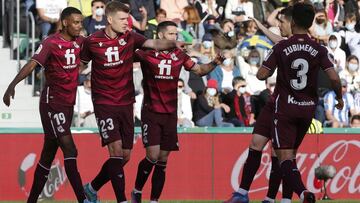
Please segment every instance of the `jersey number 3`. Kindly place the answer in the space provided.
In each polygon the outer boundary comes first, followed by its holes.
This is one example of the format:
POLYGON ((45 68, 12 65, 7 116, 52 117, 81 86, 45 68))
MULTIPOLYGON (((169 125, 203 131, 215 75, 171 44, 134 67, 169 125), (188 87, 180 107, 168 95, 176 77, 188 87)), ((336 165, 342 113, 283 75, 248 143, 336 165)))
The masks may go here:
POLYGON ((293 89, 297 90, 301 90, 305 88, 307 84, 307 75, 306 75, 309 69, 309 65, 307 61, 307 60, 300 58, 295 60, 292 63, 291 68, 297 70, 297 78, 295 79, 290 80, 290 84, 293 89))

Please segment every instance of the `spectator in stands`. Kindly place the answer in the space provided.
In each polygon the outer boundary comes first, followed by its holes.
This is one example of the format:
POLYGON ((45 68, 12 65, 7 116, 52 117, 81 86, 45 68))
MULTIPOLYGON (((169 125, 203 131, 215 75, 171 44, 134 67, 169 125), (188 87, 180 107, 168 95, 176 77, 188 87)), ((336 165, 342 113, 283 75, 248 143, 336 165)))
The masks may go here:
POLYGON ((360 91, 359 82, 360 82, 360 78, 359 61, 357 57, 353 55, 350 55, 347 59, 346 64, 346 68, 343 70, 339 72, 339 76, 347 81, 349 88, 350 92, 354 93, 358 91, 360 91))
POLYGON ((194 109, 194 120, 197 126, 204 127, 208 126, 212 127, 215 122, 215 126, 220 127, 233 127, 233 124, 229 123, 223 121, 222 111, 224 110, 227 114, 231 109, 225 104, 220 102, 219 93, 217 90, 217 80, 210 79, 202 95, 199 96, 195 102, 194 109))
POLYGON ((232 82, 234 77, 240 76, 240 72, 239 68, 235 65, 234 61, 234 55, 233 50, 223 50, 222 53, 225 58, 226 58, 223 63, 223 64, 216 67, 210 74, 210 78, 216 80, 217 82, 217 90, 220 92, 225 93, 225 94, 233 90, 232 82))
POLYGON ((253 4, 253 10, 254 8, 253 14, 254 12, 254 18, 258 19, 260 22, 264 23, 268 17, 274 10, 275 8, 280 7, 282 3, 281 2, 280 0, 260 0, 262 1, 254 0, 250 0, 253 4))
POLYGON ((75 126, 82 127, 97 127, 97 125, 94 112, 91 95, 91 77, 89 73, 83 83, 83 86, 79 86, 77 90, 76 104, 75 104, 74 108, 74 112, 75 120, 74 118, 75 126))
POLYGON ((360 114, 360 91, 357 91, 354 95, 354 104, 355 112, 356 114, 360 114))
POLYGON ((241 72, 241 76, 245 78, 246 82, 248 83, 247 90, 251 95, 259 95, 262 90, 266 89, 265 81, 261 81, 256 78, 256 74, 262 63, 259 51, 256 49, 251 49, 246 61, 248 63, 242 63, 240 67, 241 72))
POLYGON ((67 0, 68 2, 68 6, 70 7, 74 7, 78 9, 82 12, 83 16, 88 16, 92 15, 92 0, 67 0))
POLYGON ((194 3, 193 3, 197 10, 199 14, 201 19, 203 19, 209 15, 213 15, 214 17, 218 17, 219 15, 217 11, 216 12, 217 4, 215 0, 195 0, 194 3))
POLYGON ((346 60, 346 56, 345 51, 344 51, 340 48, 341 42, 341 37, 339 33, 332 33, 329 37, 329 42, 327 48, 328 50, 334 57, 335 62, 334 67, 337 72, 339 72, 344 69, 345 69, 346 60))
POLYGON ((133 65, 133 80, 135 92, 135 95, 142 93, 143 93, 143 86, 142 84, 143 76, 141 68, 140 62, 134 62, 133 65))
POLYGON ((166 20, 167 20, 167 14, 165 10, 160 8, 160 9, 157 10, 156 13, 155 19, 152 19, 147 22, 147 26, 144 33, 145 36, 150 39, 156 39, 157 35, 157 25, 162 22, 166 20))
POLYGON ((191 50, 188 54, 193 57, 196 57, 198 63, 201 64, 205 64, 210 62, 215 56, 215 52, 214 45, 213 43, 211 34, 208 33, 204 35, 202 39, 202 43, 200 45, 200 49, 199 51, 191 50))
POLYGON ((244 78, 243 78, 239 76, 234 78, 232 82, 233 88, 233 90, 229 93, 223 96, 223 102, 230 107, 230 111, 226 114, 225 115, 225 121, 233 124, 238 127, 243 126, 250 126, 255 123, 254 116, 254 115, 251 104, 251 95, 247 92, 246 91, 246 86, 247 84, 244 78))
POLYGON ((360 128, 360 115, 354 115, 353 117, 352 115, 350 126, 352 128, 360 128))
MULTIPOLYGON (((147 21, 147 11, 145 7, 140 7, 139 10, 142 16, 142 20, 140 21, 138 21, 130 14, 128 18, 128 28, 130 31, 134 28, 140 31, 144 31, 146 29, 147 21)), ((116 0, 126 5, 131 9, 130 2, 130 0, 116 0)))
POLYGON ((345 40, 345 44, 348 44, 354 37, 355 39, 357 38, 359 39, 360 38, 360 34, 359 33, 355 31, 356 19, 356 15, 353 13, 347 13, 346 15, 345 22, 345 26, 341 31, 340 29, 339 33, 345 40))
POLYGON ((40 19, 41 35, 42 39, 43 39, 48 36, 49 31, 53 27, 51 26, 56 27, 59 21, 61 11, 65 8, 67 7, 67 1, 65 0, 55 0, 57 1, 51 0, 53 1, 45 0, 36 0, 36 7, 38 15, 40 19))
POLYGON ((83 21, 83 25, 87 33, 88 36, 98 30, 105 28, 107 21, 105 15, 105 0, 92 0, 91 5, 92 11, 92 15, 86 17, 83 21))
POLYGON ((225 17, 234 21, 235 22, 241 22, 245 20, 246 18, 246 16, 253 17, 254 17, 254 11, 253 4, 251 1, 245 0, 228 0, 226 5, 225 12, 225 17))
MULTIPOLYGON (((182 16, 184 20, 180 22, 180 28, 184 31, 190 34, 193 39, 197 39, 199 38, 201 39, 204 34, 203 26, 199 24, 201 20, 201 19, 195 7, 193 6, 186 6, 184 9, 183 16, 182 16)), ((181 32, 182 35, 185 33, 181 32)), ((183 40, 186 41, 188 40, 183 40)))
POLYGON ((214 28, 211 32, 215 46, 219 49, 232 49, 236 47, 238 42, 236 36, 235 29, 235 25, 232 20, 228 19, 224 19, 220 24, 220 26, 221 30, 215 29, 214 28))
POLYGON ((143 16, 141 12, 140 12, 142 7, 146 8, 147 12, 147 19, 154 19, 155 17, 155 11, 154 4, 154 0, 131 0, 130 2, 131 14, 134 18, 136 20, 140 22, 142 22, 143 18, 143 16))
POLYGON ((356 21, 357 23, 360 19, 360 1, 358 0, 347 0, 345 4, 345 13, 348 14, 352 13, 353 14, 356 16, 356 21))
POLYGON ((341 79, 342 91, 344 103, 344 106, 342 110, 339 110, 335 108, 336 101, 335 96, 335 92, 331 91, 326 94, 324 98, 325 112, 327 121, 325 122, 328 124, 332 127, 336 128, 341 127, 345 127, 349 126, 349 115, 354 115, 355 113, 354 99, 352 95, 347 91, 347 82, 345 79, 341 79))
POLYGON ((192 121, 193 114, 192 110, 191 101, 191 97, 184 93, 184 81, 181 79, 179 79, 178 84, 178 93, 177 110, 177 114, 178 118, 177 125, 179 127, 193 127, 194 125, 192 121))
POLYGON ((185 7, 189 5, 187 0, 161 0, 160 3, 160 8, 161 8, 168 12, 166 13, 169 15, 167 15, 169 20, 174 20, 179 22, 180 21, 184 20, 183 17, 183 12, 185 7))
POLYGON ((315 18, 315 20, 311 28, 310 27, 310 32, 313 38, 317 40, 318 42, 326 45, 328 42, 329 36, 332 32, 333 34, 333 28, 330 21, 328 19, 327 14, 324 8, 319 8, 316 13, 315 18))
POLYGON ((325 3, 325 9, 328 16, 328 18, 334 29, 334 30, 338 30, 338 28, 342 27, 344 22, 345 14, 344 5, 343 7, 344 1, 342 0, 326 0, 325 3))
MULTIPOLYGON (((185 84, 184 91, 187 94, 192 98, 190 99, 196 99, 198 94, 199 95, 202 94, 207 84, 207 77, 206 75, 202 76, 198 76, 198 75, 191 72, 192 71, 186 71, 183 67, 181 71, 179 77, 183 80, 185 84)), ((192 56, 192 60, 196 63, 200 64, 202 63, 198 60, 200 59, 196 57, 197 54, 195 54, 195 57, 191 54, 197 53, 192 51, 192 52, 189 53, 190 56, 192 56)))

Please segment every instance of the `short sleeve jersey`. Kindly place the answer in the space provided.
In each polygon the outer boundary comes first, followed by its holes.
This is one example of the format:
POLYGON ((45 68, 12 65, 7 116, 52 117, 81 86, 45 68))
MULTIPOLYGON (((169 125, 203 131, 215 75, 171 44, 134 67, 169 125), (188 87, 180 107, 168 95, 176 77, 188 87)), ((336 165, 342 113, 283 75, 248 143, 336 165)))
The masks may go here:
POLYGON ((68 41, 63 38, 60 33, 56 33, 43 40, 39 47, 32 58, 35 61, 44 68, 46 81, 45 86, 42 92, 40 101, 44 103, 55 103, 68 106, 71 106, 75 104, 76 92, 78 83, 78 79, 80 60, 80 52, 84 37, 78 37, 72 41, 68 41))
POLYGON ((91 79, 93 104, 122 105, 128 105, 135 102, 133 78, 133 61, 134 51, 142 46, 146 40, 145 36, 132 32, 128 32, 119 35, 113 39, 108 36, 104 29, 96 32, 89 36, 84 42, 81 54, 81 60, 86 63, 92 60, 92 75, 91 79))
POLYGON ((144 93, 143 108, 146 108, 151 111, 159 113, 176 113, 177 109, 177 86, 180 73, 182 66, 184 66, 185 70, 190 71, 195 64, 188 55, 181 50, 177 48, 169 52, 165 51, 160 52, 153 50, 149 50, 145 51, 141 50, 136 50, 136 58, 140 61, 143 74, 143 85, 144 93))
POLYGON ((273 47, 265 58, 262 66, 273 72, 278 67, 276 85, 273 97, 275 104, 275 112, 299 116, 300 117, 307 117, 314 112, 318 100, 317 91, 317 76, 320 68, 326 71, 334 67, 332 55, 328 53, 327 49, 314 41, 306 34, 299 34, 280 42, 273 47))

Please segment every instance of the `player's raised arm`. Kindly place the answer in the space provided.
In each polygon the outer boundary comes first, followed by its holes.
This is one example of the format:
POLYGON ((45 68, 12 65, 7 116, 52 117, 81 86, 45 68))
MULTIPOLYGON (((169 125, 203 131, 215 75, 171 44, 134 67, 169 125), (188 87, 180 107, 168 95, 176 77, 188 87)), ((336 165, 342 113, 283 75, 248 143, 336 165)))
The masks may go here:
POLYGON ((248 18, 252 20, 256 23, 257 26, 265 35, 267 37, 275 44, 284 39, 282 36, 277 35, 272 32, 267 28, 259 21, 255 18, 251 17, 248 18))
POLYGON ((152 39, 147 39, 143 45, 143 47, 148 48, 154 49, 159 51, 173 49, 173 48, 177 48, 184 49, 185 43, 183 42, 172 40, 166 40, 162 39, 162 40, 157 39, 153 40, 152 39))
POLYGON ((200 64, 195 64, 191 71, 200 76, 206 75, 207 74, 213 70, 214 70, 216 66, 222 64, 225 59, 222 55, 218 54, 217 54, 214 60, 211 62, 207 64, 203 64, 199 65, 200 64))
POLYGON ((3 96, 3 101, 5 105, 10 106, 10 97, 14 99, 15 91, 15 87, 16 85, 30 74, 38 64, 33 60, 31 60, 27 62, 9 85, 3 96))

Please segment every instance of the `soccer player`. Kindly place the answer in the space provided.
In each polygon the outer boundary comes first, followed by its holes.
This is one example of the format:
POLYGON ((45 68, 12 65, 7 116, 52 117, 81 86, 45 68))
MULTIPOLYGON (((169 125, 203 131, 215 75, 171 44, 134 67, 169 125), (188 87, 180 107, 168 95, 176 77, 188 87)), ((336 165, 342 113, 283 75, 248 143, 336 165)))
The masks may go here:
POLYGON ((94 111, 97 121, 102 141, 102 146, 107 146, 110 157, 103 165, 99 173, 91 183, 85 185, 85 192, 89 200, 93 202, 97 201, 97 192, 104 184, 110 180, 118 202, 126 202, 125 189, 125 180, 123 166, 129 159, 131 150, 133 146, 134 133, 133 110, 133 104, 135 101, 135 97, 133 81, 133 58, 135 50, 141 48, 150 48, 158 50, 164 50, 177 47, 181 47, 185 43, 166 40, 148 40, 140 34, 128 31, 128 25, 129 7, 117 1, 113 1, 108 3, 105 9, 105 13, 108 23, 105 29, 97 31, 87 38, 84 42, 81 54, 81 59, 85 64, 92 60, 92 73, 91 77, 92 95, 94 107, 94 111))
MULTIPOLYGON (((267 115, 272 115, 274 103, 268 102, 259 117, 257 120, 258 124, 254 128, 252 144, 251 149, 255 149, 259 151, 262 151, 267 143, 267 142, 271 140, 271 123, 273 122, 273 118, 267 115), (258 140, 262 140, 261 142, 258 140)), ((282 9, 279 13, 279 18, 278 16, 280 22, 279 27, 281 34, 281 36, 275 34, 270 31, 264 26, 256 19, 252 18, 256 23, 260 30, 264 32, 266 36, 276 44, 282 40, 291 37, 292 33, 291 32, 292 6, 282 9)), ((265 198, 261 203, 274 203, 282 178, 282 174, 280 168, 280 164, 272 147, 272 156, 271 158, 272 162, 271 171, 269 179, 269 185, 267 193, 265 198)), ((293 192, 286 181, 283 181, 282 194, 282 198, 281 203, 291 203, 292 195, 293 192)), ((241 180, 245 180, 244 181, 241 188, 249 190, 251 181, 245 181, 246 177, 241 180)), ((292 160, 296 163, 296 157, 292 160)), ((259 166, 255 169, 257 170, 259 166)))
MULTIPOLYGON (((272 105, 267 105, 268 110, 262 111, 260 115, 267 114, 262 117, 270 116, 273 120, 271 131, 272 143, 280 163, 283 179, 301 199, 305 203, 311 203, 315 202, 315 195, 307 190, 302 182, 300 173, 294 161, 296 150, 301 143, 314 115, 316 106, 318 100, 317 91, 317 74, 320 68, 324 69, 330 80, 333 88, 336 93, 337 108, 341 109, 343 105, 340 80, 333 66, 332 59, 326 48, 311 40, 308 34, 308 29, 312 24, 315 13, 312 5, 302 3, 298 3, 293 6, 291 28, 293 36, 276 44, 265 59, 262 66, 257 73, 257 79, 264 80, 270 76, 278 66, 277 83, 270 102, 272 105)), ((248 195, 248 190, 260 163, 261 155, 261 149, 257 150, 250 145, 249 154, 246 163, 245 163, 240 187, 226 203, 238 203, 249 202, 248 195)), ((263 129, 270 128, 265 124, 258 120, 255 128, 263 129)), ((256 143, 267 142, 267 138, 258 135, 258 140, 253 139, 256 143)))
MULTIPOLYGON (((139 163, 135 186, 132 195, 132 203, 141 203, 141 198, 142 190, 153 168, 151 194, 151 203, 157 203, 160 196, 165 182, 165 172, 167 161, 171 151, 179 151, 177 132, 177 88, 180 72, 183 65, 186 70, 201 76, 205 75, 223 62, 224 58, 219 55, 210 63, 201 65, 196 64, 180 49, 177 48, 167 51, 146 50, 148 51, 137 50, 136 55, 140 62, 144 78, 143 80, 144 98, 141 115, 142 124, 142 137, 143 143, 146 148, 146 157, 139 163)), ((171 21, 164 21, 159 24, 157 28, 157 35, 160 40, 176 40, 178 32, 177 29, 177 24, 171 21)))
POLYGON ((78 9, 71 7, 66 7, 61 14, 61 21, 63 29, 58 33, 54 34, 43 40, 41 44, 30 61, 24 66, 9 85, 3 97, 4 102, 8 107, 10 104, 10 97, 14 98, 15 92, 15 86, 32 72, 37 65, 42 66, 45 70, 46 83, 41 95, 40 102, 40 114, 44 132, 44 143, 40 159, 35 171, 33 185, 27 202, 32 203, 36 202, 48 178, 48 174, 53 160, 59 147, 63 151, 65 169, 67 176, 76 195, 78 202, 87 202, 82 185, 82 182, 77 167, 77 150, 70 130, 73 114, 73 106, 75 101, 80 63, 80 51, 83 40, 79 35, 82 28, 82 14, 78 9))

